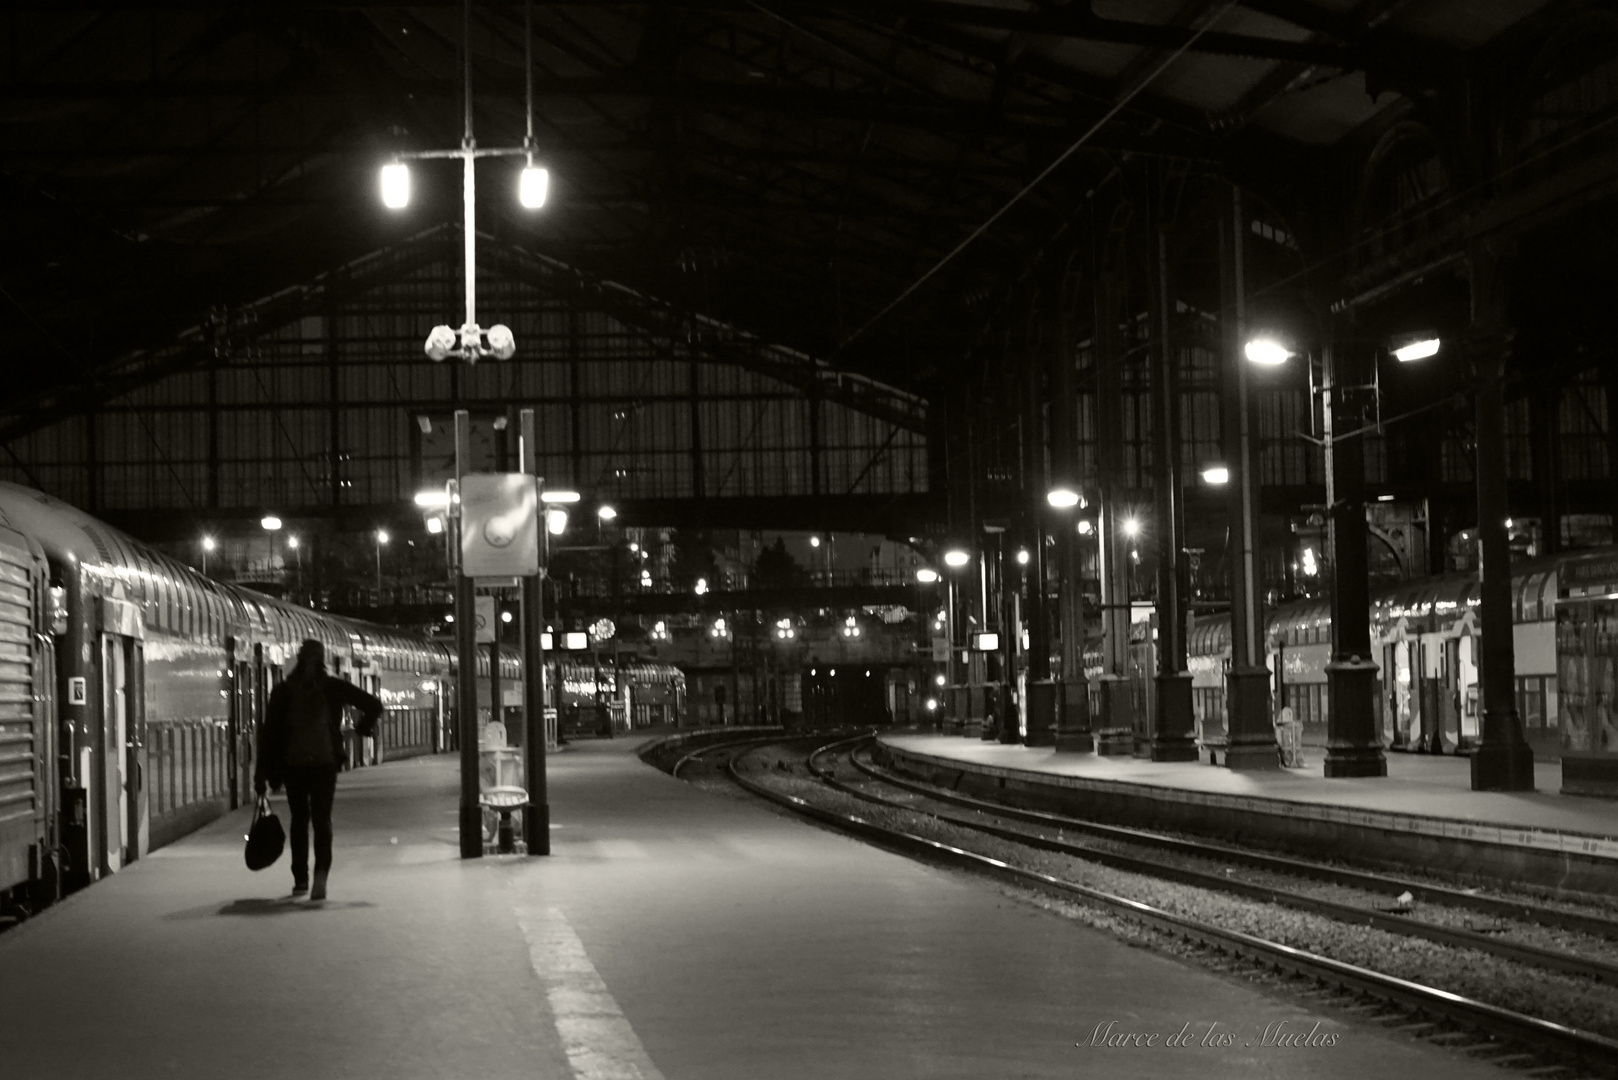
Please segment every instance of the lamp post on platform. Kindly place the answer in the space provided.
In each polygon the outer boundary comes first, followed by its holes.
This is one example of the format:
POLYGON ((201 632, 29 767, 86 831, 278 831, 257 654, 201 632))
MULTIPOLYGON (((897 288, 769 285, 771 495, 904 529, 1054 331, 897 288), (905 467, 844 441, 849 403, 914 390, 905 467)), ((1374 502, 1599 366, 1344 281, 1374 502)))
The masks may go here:
MULTIPOLYGON (((537 209, 545 204, 549 172, 534 164, 531 13, 525 4, 526 135, 521 148, 479 148, 474 137, 470 35, 470 0, 465 0, 462 11, 464 124, 461 145, 456 149, 402 152, 380 171, 382 202, 392 210, 408 206, 410 191, 409 160, 461 159, 463 172, 464 320, 458 332, 447 325, 435 326, 425 341, 425 353, 436 362, 455 357, 473 365, 483 358, 507 359, 516 352, 514 334, 500 323, 483 330, 476 320, 475 162, 479 157, 525 157, 518 185, 519 202, 526 208, 537 209)), ((483 844, 478 758, 477 692, 472 674, 476 671, 475 584, 461 563, 463 521, 459 499, 460 485, 471 468, 470 415, 465 409, 455 410, 456 479, 448 497, 449 547, 454 556, 456 650, 461 677, 457 679, 457 709, 460 756, 459 842, 462 858, 481 857, 483 844)), ((524 836, 529 854, 549 854, 549 826, 543 774, 545 729, 538 587, 524 587, 524 637, 527 690, 525 741, 529 797, 524 816, 524 836)), ((524 415, 524 471, 534 477, 537 456, 530 415, 524 415)))

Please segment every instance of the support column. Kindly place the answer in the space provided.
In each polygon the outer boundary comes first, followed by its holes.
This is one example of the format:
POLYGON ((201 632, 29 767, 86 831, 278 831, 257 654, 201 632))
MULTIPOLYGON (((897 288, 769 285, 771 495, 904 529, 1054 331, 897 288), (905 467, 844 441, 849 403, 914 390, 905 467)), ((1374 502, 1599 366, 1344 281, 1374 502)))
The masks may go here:
MULTIPOLYGON (((482 857, 482 818, 479 796, 478 746, 474 580, 462 573, 460 538, 462 523, 458 505, 452 500, 450 506, 450 523, 454 534, 452 543, 457 665, 456 691, 459 762, 459 842, 461 858, 482 857)), ((454 414, 457 484, 470 468, 470 421, 468 410, 457 409, 454 414)))
MULTIPOLYGON (((1049 363, 1049 349, 1028 358, 1023 388, 1023 467, 1027 518, 1026 535, 1030 554, 1026 619, 1029 629, 1025 746, 1054 746, 1058 696, 1058 687, 1051 676, 1051 644, 1047 590, 1049 562, 1044 521, 1050 479, 1046 465, 1047 427, 1042 403, 1045 399, 1044 375, 1049 363)), ((1053 321, 1047 324, 1050 339, 1058 338, 1053 321)))
MULTIPOLYGON (((1123 433, 1120 408, 1097 409, 1098 510, 1095 533, 1103 626, 1103 669, 1098 688, 1100 714, 1096 725, 1102 736, 1103 753, 1112 741, 1133 749, 1134 703, 1128 672, 1131 600, 1127 557, 1120 554, 1123 433)), ((1122 398, 1117 336, 1116 282, 1101 271, 1100 237, 1092 250, 1092 270, 1095 283, 1093 345, 1096 350, 1097 401, 1118 403, 1122 398)))
POLYGON ((1480 245, 1471 252, 1472 322, 1468 348, 1477 379, 1476 408, 1478 526, 1482 548, 1480 621, 1482 630, 1480 674, 1483 712, 1479 741, 1471 757, 1472 790, 1534 791, 1533 753, 1525 738, 1515 704, 1515 678, 1509 543, 1504 519, 1508 516, 1506 452, 1504 438, 1503 378, 1507 347, 1498 256, 1480 245))
POLYGON ((1247 365, 1244 353, 1246 335, 1243 251, 1245 229, 1240 188, 1233 188, 1230 209, 1221 228, 1223 347, 1226 373, 1225 446, 1230 477, 1232 661, 1226 680, 1227 738, 1224 763, 1233 770, 1279 769, 1280 764, 1270 716, 1270 676, 1264 662, 1264 622, 1257 579, 1258 479, 1253 469, 1252 438, 1249 421, 1247 365))
MULTIPOLYGON (((1154 469, 1158 559, 1158 618, 1156 715, 1152 719, 1148 755, 1153 761, 1189 761, 1197 758, 1193 727, 1192 679, 1187 667, 1181 543, 1184 530, 1180 456, 1179 391, 1175 355, 1169 337, 1170 320, 1165 231, 1160 220, 1161 186, 1155 182, 1149 186, 1148 239, 1150 246, 1151 336, 1155 363, 1153 387, 1155 440, 1154 469)), ((1154 162, 1150 166, 1154 179, 1161 166, 1154 162)))
MULTIPOLYGON (((543 577, 547 570, 548 531, 543 520, 544 509, 541 505, 537 511, 541 517, 539 530, 541 553, 539 574, 521 579, 522 644, 524 692, 524 773, 528 799, 523 818, 523 835, 528 855, 533 856, 550 855, 547 761, 548 745, 548 727, 545 716, 546 696, 546 675, 544 646, 543 577)), ((524 407, 520 413, 520 463, 523 472, 534 477, 537 489, 544 490, 543 479, 537 476, 537 435, 534 409, 524 407)))
POLYGON ((1326 464, 1332 487, 1328 496, 1330 563, 1332 570, 1331 613, 1331 658, 1326 667, 1328 690, 1327 753, 1323 769, 1326 777, 1386 776, 1387 769, 1375 707, 1377 667, 1371 653, 1363 443, 1363 436, 1358 433, 1365 420, 1363 386, 1367 381, 1365 345, 1353 337, 1346 320, 1337 320, 1326 348, 1326 464), (1339 430, 1355 432, 1340 440, 1332 436, 1339 430))
MULTIPOLYGON (((1071 519, 1066 519, 1056 535, 1060 585, 1059 608, 1061 622, 1060 687, 1057 699, 1057 719, 1054 747, 1060 753, 1090 752, 1094 747, 1089 706, 1089 689, 1083 666, 1082 562, 1077 535, 1071 519)), ((1059 314, 1052 384, 1052 463, 1058 479, 1078 486, 1077 438, 1077 406, 1070 316, 1064 311, 1059 314)))

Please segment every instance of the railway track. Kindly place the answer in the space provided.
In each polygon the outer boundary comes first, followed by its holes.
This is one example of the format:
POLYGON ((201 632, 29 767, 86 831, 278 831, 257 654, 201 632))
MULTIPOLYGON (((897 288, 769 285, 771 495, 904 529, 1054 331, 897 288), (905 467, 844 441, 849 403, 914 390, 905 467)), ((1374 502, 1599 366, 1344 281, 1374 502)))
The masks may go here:
POLYGON ((1069 855, 1121 869, 1321 915, 1451 947, 1469 948, 1534 966, 1618 986, 1618 964, 1563 949, 1553 950, 1494 936, 1509 926, 1488 932, 1421 921, 1414 905, 1422 901, 1487 912, 1494 916, 1579 932, 1593 938, 1618 941, 1618 923, 1522 901, 1509 901, 1423 886, 1405 879, 1344 870, 1304 861, 1041 813, 1009 809, 984 801, 934 790, 897 778, 850 753, 849 760, 863 775, 931 801, 1042 827, 1169 853, 1191 862, 1226 864, 1223 870, 1202 870, 1124 851, 947 813, 924 805, 896 801, 842 782, 815 761, 828 753, 823 746, 809 761, 810 770, 827 783, 854 796, 895 808, 928 813, 940 821, 1044 850, 1069 855), (1262 868, 1267 874, 1325 881, 1383 898, 1411 895, 1410 904, 1384 908, 1341 902, 1267 883, 1242 880, 1227 865, 1232 862, 1262 868))
MULTIPOLYGON (((712 745, 681 758, 675 768, 710 755, 724 758, 725 775, 750 793, 823 824, 928 861, 971 869, 1000 879, 1100 906, 1215 954, 1226 964, 1285 979, 1290 995, 1338 999, 1344 1009, 1366 1015, 1408 1033, 1539 1075, 1551 1075, 1570 1067, 1594 1076, 1618 1077, 1618 1040, 1563 1025, 1155 907, 1149 904, 818 804, 745 775, 736 765, 749 749, 790 741, 777 735, 712 745)), ((869 737, 859 735, 822 743, 807 754, 804 762, 823 784, 894 813, 917 814, 1005 841, 1097 861, 1098 851, 990 822, 971 820, 883 797, 842 782, 821 762, 830 755, 849 752, 869 737)), ((1612 971, 1577 971, 1579 957, 1552 959, 1522 955, 1520 947, 1475 934, 1468 938, 1429 937, 1448 946, 1470 948, 1507 945, 1490 951, 1528 964, 1542 961, 1553 969, 1604 981, 1612 971)), ((1186 870, 1134 858, 1127 870, 1276 903, 1274 888, 1229 889, 1232 882, 1192 879, 1186 870)), ((1083 824, 1029 811, 1017 811, 951 794, 947 801, 984 813, 1070 829, 1083 824)), ((1257 858, 1275 864, 1295 862, 1217 846, 1219 856, 1257 858)), ((1166 848, 1192 842, 1143 834, 1166 848)), ((873 782, 883 773, 867 763, 856 766, 873 782)), ((1422 895, 1430 898, 1447 891, 1424 886, 1422 895)), ((934 797, 937 792, 910 790, 908 795, 934 797)), ((1355 920, 1365 925, 1364 911, 1355 911, 1355 920)), ((1405 931, 1410 922, 1390 915, 1405 931)), ((1317 906, 1313 913, 1339 917, 1317 906)), ((922 788, 902 780, 895 787, 922 788)))

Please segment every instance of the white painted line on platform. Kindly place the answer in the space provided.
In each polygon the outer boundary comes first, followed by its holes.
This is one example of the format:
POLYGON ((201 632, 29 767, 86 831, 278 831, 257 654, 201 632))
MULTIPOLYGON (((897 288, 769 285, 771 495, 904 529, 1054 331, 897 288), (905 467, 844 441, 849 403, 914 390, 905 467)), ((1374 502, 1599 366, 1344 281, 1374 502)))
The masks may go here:
POLYGON ((550 1008, 564 1050, 576 1080, 664 1080, 588 956, 585 947, 559 908, 516 906, 515 914, 529 948, 531 965, 546 991, 550 1008))

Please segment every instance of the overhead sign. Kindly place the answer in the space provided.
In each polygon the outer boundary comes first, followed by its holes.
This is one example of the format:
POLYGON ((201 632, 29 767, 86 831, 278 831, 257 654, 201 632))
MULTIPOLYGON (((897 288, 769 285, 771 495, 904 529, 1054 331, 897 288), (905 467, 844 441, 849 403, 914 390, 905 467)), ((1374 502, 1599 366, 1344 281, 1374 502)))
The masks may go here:
POLYGON ((538 491, 536 477, 521 473, 472 473, 462 477, 459 485, 462 522, 461 541, 462 575, 473 578, 531 576, 538 574, 540 536, 538 491))

